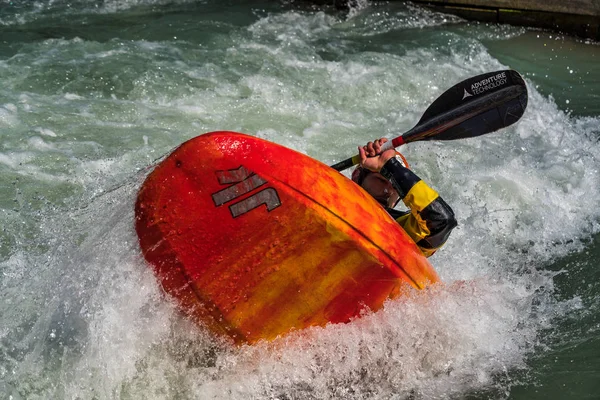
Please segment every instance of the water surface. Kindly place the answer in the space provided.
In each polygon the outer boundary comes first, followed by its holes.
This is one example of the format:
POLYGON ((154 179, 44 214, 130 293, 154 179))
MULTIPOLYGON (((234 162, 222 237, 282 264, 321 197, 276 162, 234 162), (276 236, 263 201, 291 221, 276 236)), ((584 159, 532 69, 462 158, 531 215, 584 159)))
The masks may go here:
POLYGON ((598 267, 600 256, 599 94, 600 90, 599 45, 532 29, 472 23, 400 3, 372 3, 347 12, 292 2, 141 1, 22 1, 3 3, 0 15, 0 301, 0 390, 15 399, 46 398, 383 399, 509 398, 592 399, 598 394, 600 294, 598 267), (330 164, 354 154, 357 145, 382 135, 391 138, 411 128, 431 102, 446 89, 469 76, 505 68, 518 69, 527 80, 530 104, 520 123, 501 132, 463 141, 416 143, 402 149, 415 171, 435 188, 455 210, 459 223, 446 246, 431 259, 447 286, 388 303, 384 309, 348 324, 305 330, 268 344, 235 349, 186 322, 164 296, 140 254, 133 226, 133 205, 137 189, 154 163, 185 140, 205 132, 224 129, 248 133, 285 145, 330 164))

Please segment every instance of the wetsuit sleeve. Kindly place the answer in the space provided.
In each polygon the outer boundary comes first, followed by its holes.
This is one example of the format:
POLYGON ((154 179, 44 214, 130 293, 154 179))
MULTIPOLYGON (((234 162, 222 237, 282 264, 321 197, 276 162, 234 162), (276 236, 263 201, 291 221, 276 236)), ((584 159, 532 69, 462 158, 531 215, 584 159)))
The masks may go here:
POLYGON ((386 162, 380 173, 390 181, 392 185, 399 193, 402 200, 411 212, 397 218, 398 222, 419 247, 425 256, 429 257, 446 242, 453 228, 458 225, 452 209, 438 194, 408 168, 404 167, 398 158, 394 157, 386 162))

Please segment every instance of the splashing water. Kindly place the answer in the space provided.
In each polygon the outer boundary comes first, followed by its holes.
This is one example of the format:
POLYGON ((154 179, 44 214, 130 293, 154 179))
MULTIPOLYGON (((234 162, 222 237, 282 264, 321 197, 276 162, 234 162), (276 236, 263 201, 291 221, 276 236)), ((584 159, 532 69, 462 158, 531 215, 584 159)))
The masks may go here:
POLYGON ((36 3, 2 17, 1 25, 7 34, 19 27, 24 37, 0 46, 0 125, 4 131, 0 154, 1 216, 3 229, 0 235, 0 391, 14 398, 196 398, 217 399, 458 398, 483 392, 483 398, 511 397, 512 388, 527 378, 531 358, 550 350, 543 333, 557 329, 565 318, 586 311, 598 316, 598 290, 562 292, 556 287, 565 270, 563 259, 585 253, 600 229, 597 199, 600 192, 598 115, 575 116, 560 109, 553 97, 542 94, 534 75, 526 74, 530 94, 529 107, 520 123, 496 134, 462 141, 415 143, 401 149, 418 175, 430 183, 455 210, 460 224, 445 247, 431 259, 446 284, 389 303, 378 313, 368 313, 351 323, 294 332, 271 343, 232 348, 184 319, 162 292, 139 251, 133 225, 133 202, 149 166, 182 141, 207 131, 225 129, 246 132, 288 146, 330 164, 354 153, 357 145, 380 136, 393 137, 411 128, 430 103, 443 91, 468 76, 508 67, 487 49, 528 36, 527 29, 464 24, 459 19, 400 4, 358 6, 342 16, 327 9, 294 9, 290 3, 240 4, 224 8, 208 2, 93 2, 36 3), (115 21, 109 34, 103 27, 108 15, 115 21), (64 22, 63 28, 50 28, 55 18, 64 22))

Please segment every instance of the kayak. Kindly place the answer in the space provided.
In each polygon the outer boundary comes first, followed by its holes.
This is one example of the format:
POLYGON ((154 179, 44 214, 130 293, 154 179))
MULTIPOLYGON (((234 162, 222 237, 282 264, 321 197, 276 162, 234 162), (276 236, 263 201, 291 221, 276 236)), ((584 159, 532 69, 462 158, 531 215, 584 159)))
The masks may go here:
POLYGON ((440 280, 431 265, 404 231, 370 195, 349 179, 330 167, 301 153, 253 136, 235 132, 220 131, 203 134, 182 144, 154 168, 140 188, 135 205, 135 226, 142 254, 152 268, 164 290, 187 315, 216 334, 230 338, 238 344, 272 340, 293 330, 333 323, 347 323, 367 310, 377 311, 388 298, 394 298, 413 288, 420 289, 440 280))

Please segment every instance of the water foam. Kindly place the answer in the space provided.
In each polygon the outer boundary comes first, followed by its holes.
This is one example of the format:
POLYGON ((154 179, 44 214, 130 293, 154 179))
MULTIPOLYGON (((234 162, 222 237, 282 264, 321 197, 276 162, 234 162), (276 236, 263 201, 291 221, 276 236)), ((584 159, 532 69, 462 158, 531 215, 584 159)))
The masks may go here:
MULTIPOLYGON (((447 284, 388 303, 378 313, 369 313, 352 323, 298 331, 276 341, 238 349, 219 342, 181 317, 163 293, 140 255, 133 229, 133 202, 142 177, 131 172, 142 163, 150 164, 149 157, 202 130, 238 128, 331 162, 354 153, 356 144, 409 129, 439 92, 470 75, 504 67, 476 42, 448 33, 448 47, 353 53, 337 42, 341 21, 318 14, 285 13, 263 19, 227 51, 215 51, 211 69, 198 60, 188 60, 189 77, 211 81, 204 90, 183 95, 177 83, 155 81, 153 70, 139 80, 128 101, 87 97, 73 90, 59 96, 58 107, 74 107, 74 125, 129 129, 137 125, 145 134, 132 133, 128 142, 120 141, 120 135, 68 138, 76 129, 62 131, 49 124, 32 124, 57 134, 32 139, 38 153, 1 153, 0 163, 13 170, 43 153, 72 158, 66 171, 58 169, 47 176, 69 177, 81 195, 61 206, 49 204, 42 211, 23 209, 5 220, 40 224, 35 230, 16 230, 17 248, 2 261, 2 293, 10 299, 2 306, 4 327, 0 328, 1 386, 14 396, 174 398, 254 399, 273 398, 446 398, 496 386, 500 397, 506 396, 516 372, 527 367, 527 357, 541 345, 539 331, 551 327, 554 318, 582 308, 577 298, 558 301, 554 295, 554 272, 544 270, 547 263, 581 247, 581 240, 600 230, 595 200, 599 192, 598 118, 573 118, 560 111, 552 99, 541 96, 529 81, 530 105, 520 124, 498 133, 466 141, 412 144, 403 149, 415 171, 440 192, 457 213, 460 226, 432 261, 447 284), (251 66, 233 73, 225 67, 236 62, 251 66), (164 92, 161 85, 171 85, 178 90, 164 92)), ((28 103, 35 110, 53 107, 56 99, 28 96, 28 103)), ((30 167, 30 176, 43 181, 48 165, 36 160, 30 167)), ((164 63, 177 72, 182 65, 164 63)), ((96 54, 112 54, 104 48, 96 54)), ((14 106, 4 112, 13 116, 14 106)))
MULTIPOLYGON (((523 213, 530 213, 536 222, 546 210, 533 207, 539 203, 535 185, 549 187, 544 197, 552 206, 576 197, 579 185, 598 188, 595 176, 583 174, 570 192, 558 183, 549 185, 555 175, 541 162, 537 168, 528 158, 539 156, 551 165, 562 159, 547 150, 558 143, 554 135, 574 135, 577 124, 556 110, 555 104, 532 92, 531 107, 522 124, 495 138, 483 138, 451 145, 425 144, 411 150, 419 172, 432 176, 435 185, 456 208, 462 225, 447 247, 432 259, 449 284, 387 303, 382 311, 368 314, 350 324, 314 328, 291 334, 273 342, 234 350, 191 328, 163 299, 144 263, 132 257, 131 210, 126 209, 134 194, 130 188, 111 199, 99 198, 101 214, 112 215, 115 203, 118 211, 109 219, 120 220, 116 225, 106 223, 88 244, 100 245, 100 249, 84 251, 95 274, 97 287, 86 295, 88 325, 83 354, 75 360, 65 387, 68 394, 95 393, 107 396, 131 394, 164 398, 183 396, 222 399, 254 399, 286 397, 329 399, 340 398, 445 398, 492 386, 527 366, 525 358, 541 344, 537 332, 552 325, 549 315, 564 314, 582 307, 577 300, 558 303, 553 297, 553 274, 540 269, 544 262, 565 253, 565 247, 548 247, 548 239, 564 237, 564 229, 574 232, 586 226, 590 215, 559 220, 560 224, 515 226, 523 213), (539 135, 548 117, 560 122, 553 132, 539 135), (502 211, 509 222, 490 224, 495 212, 502 211), (475 165, 467 171, 473 182, 464 177, 462 157, 475 165), (522 150, 531 140, 539 146, 532 155, 522 150), (428 162, 434 152, 442 162, 428 162), (113 255, 108 260, 103 256, 108 247, 113 255), (484 154, 495 154, 499 155, 490 162, 484 154), (522 147, 508 146, 514 140, 522 147), (451 284, 456 278, 469 280, 451 284), (532 234, 543 230, 542 238, 532 234), (527 253, 520 246, 525 240, 527 253), (526 242, 532 236, 537 243, 526 242)), ((587 146, 582 140, 571 142, 567 154, 576 153, 587 146)), ((598 157, 593 153, 582 161, 592 168, 598 157)), ((506 382, 497 389, 506 396, 506 382)))

